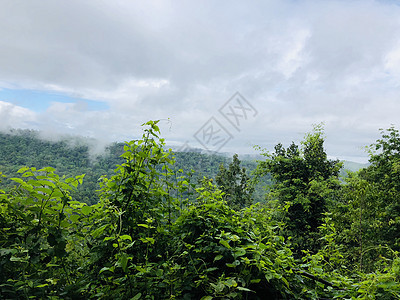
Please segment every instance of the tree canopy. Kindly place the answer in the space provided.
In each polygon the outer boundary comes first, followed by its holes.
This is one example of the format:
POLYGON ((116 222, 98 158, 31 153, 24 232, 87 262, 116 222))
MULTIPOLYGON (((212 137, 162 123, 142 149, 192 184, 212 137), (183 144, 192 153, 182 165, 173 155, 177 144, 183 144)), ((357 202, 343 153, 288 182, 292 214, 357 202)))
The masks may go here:
POLYGON ((222 163, 220 166, 219 171, 216 177, 216 182, 219 188, 225 193, 224 197, 229 205, 234 208, 240 209, 250 205, 253 201, 252 195, 254 191, 254 187, 251 182, 249 177, 246 173, 246 169, 240 166, 240 161, 236 153, 233 157, 232 161, 226 169, 222 163))
POLYGON ((317 125, 311 133, 307 134, 304 140, 301 144, 301 148, 293 142, 286 150, 280 142, 275 146, 275 150, 272 154, 264 153, 267 159, 261 162, 259 167, 258 174, 270 173, 274 183, 271 188, 271 193, 267 195, 272 200, 276 200, 279 206, 285 208, 282 216, 286 219, 287 231, 286 235, 292 237, 296 249, 303 249, 304 245, 311 249, 317 249, 318 236, 315 235, 318 231, 323 222, 324 214, 328 209, 330 198, 335 190, 339 189, 339 183, 338 178, 341 167, 341 163, 337 160, 329 160, 323 146, 324 140, 322 125, 317 125))
POLYGON ((58 175, 53 167, 36 168, 29 166, 18 169, 16 176, 7 177, 17 185, 0 192, 0 298, 8 299, 267 299, 400 299, 400 261, 397 250, 397 233, 389 227, 398 221, 396 206, 397 146, 400 142, 396 129, 391 129, 374 146, 376 150, 384 149, 371 155, 371 167, 348 177, 345 181, 338 181, 340 163, 327 159, 323 144, 322 130, 317 128, 305 138, 301 148, 294 144, 285 149, 279 143, 270 158, 259 163, 258 172, 270 171, 274 182, 266 201, 240 207, 232 207, 234 193, 224 183, 229 181, 238 186, 246 178, 235 156, 229 168, 221 167, 221 187, 206 177, 198 183, 192 183, 191 176, 181 169, 174 168, 175 160, 174 153, 166 149, 156 121, 150 121, 145 124, 142 138, 126 143, 114 174, 102 176, 99 200, 92 204, 76 201, 73 192, 86 179, 84 174, 70 177, 58 175), (310 239, 318 239, 318 243, 299 243, 304 236, 310 239))

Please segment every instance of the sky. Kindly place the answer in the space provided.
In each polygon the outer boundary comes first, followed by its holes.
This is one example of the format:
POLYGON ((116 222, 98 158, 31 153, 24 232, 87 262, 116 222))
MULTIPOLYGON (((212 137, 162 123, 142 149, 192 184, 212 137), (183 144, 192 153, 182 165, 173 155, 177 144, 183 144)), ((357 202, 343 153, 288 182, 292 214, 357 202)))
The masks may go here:
POLYGON ((71 0, 67 1, 41 0, 0 0, 0 130, 6 131, 13 127, 39 130, 48 138, 69 134, 95 138, 102 142, 124 141, 140 137, 143 123, 152 120, 160 120, 161 134, 168 144, 180 149, 197 148, 221 152, 254 153, 253 145, 257 145, 270 151, 280 141, 287 147, 292 141, 299 143, 315 124, 323 123, 326 137, 325 146, 329 157, 362 162, 369 160, 364 148, 380 137, 380 129, 400 125, 400 1, 344 0, 188 1, 71 0))

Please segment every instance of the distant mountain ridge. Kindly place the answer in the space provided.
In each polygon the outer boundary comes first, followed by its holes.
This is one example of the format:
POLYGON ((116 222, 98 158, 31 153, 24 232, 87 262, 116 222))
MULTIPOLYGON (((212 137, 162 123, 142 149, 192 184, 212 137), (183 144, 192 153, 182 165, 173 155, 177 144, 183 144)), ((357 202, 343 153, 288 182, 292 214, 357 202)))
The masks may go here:
POLYGON ((352 172, 356 172, 363 168, 365 168, 369 166, 371 164, 367 163, 360 163, 349 161, 343 161, 343 170, 348 170, 352 172))
MULTIPOLYGON (((184 152, 198 153, 206 155, 214 155, 231 159, 235 153, 229 152, 213 152, 206 150, 202 148, 196 148, 170 147, 175 152, 179 152, 186 153, 184 152)), ((345 160, 341 160, 343 163, 343 171, 347 171, 356 172, 363 168, 367 167, 371 164, 367 163, 361 163, 350 161, 345 160)), ((256 161, 265 159, 263 155, 257 154, 238 154, 240 160, 245 161, 256 161)))
MULTIPOLYGON (((95 157, 91 154, 90 147, 94 141, 90 139, 68 137, 64 140, 58 141, 48 141, 41 139, 37 131, 27 130, 14 130, 6 133, 0 133, 0 170, 3 174, 15 176, 17 170, 24 166, 40 168, 49 166, 54 167, 59 175, 74 176, 85 174, 84 183, 76 192, 75 198, 88 203, 92 203, 98 199, 96 192, 99 188, 99 178, 104 175, 111 177, 116 165, 123 163, 123 159, 119 156, 123 153, 123 143, 111 143, 102 154, 95 157)), ((199 148, 190 148, 185 151, 179 153, 176 148, 174 154, 176 162, 174 168, 181 169, 186 172, 194 171, 193 180, 197 181, 205 176, 213 179, 218 173, 221 164, 227 166, 232 160, 233 153, 212 153, 199 148)), ((239 156, 242 167, 246 168, 248 175, 257 168, 257 161, 265 159, 263 156, 255 154, 243 154, 239 156)), ((346 170, 356 171, 369 165, 348 161, 344 161, 344 167, 342 171, 342 176, 346 176, 346 170)), ((267 174, 253 196, 260 202, 264 197, 265 191, 263 186, 270 184, 270 178, 267 174)), ((7 179, 0 182, 1 186, 11 187, 15 183, 7 179)))

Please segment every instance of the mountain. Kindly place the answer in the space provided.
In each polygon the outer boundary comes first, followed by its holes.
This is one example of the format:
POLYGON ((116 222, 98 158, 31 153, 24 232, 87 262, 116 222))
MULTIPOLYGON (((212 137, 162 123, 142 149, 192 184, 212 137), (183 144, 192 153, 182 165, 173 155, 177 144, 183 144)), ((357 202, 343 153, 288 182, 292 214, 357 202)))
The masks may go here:
POLYGON ((343 161, 343 170, 347 170, 353 172, 359 171, 360 169, 368 167, 371 164, 367 163, 360 163, 349 161, 343 161))
MULTIPOLYGON (((74 138, 70 137, 57 141, 47 141, 40 138, 39 132, 31 130, 13 130, 6 133, 0 133, 0 172, 6 175, 11 175, 14 177, 19 168, 24 166, 40 168, 47 167, 51 167, 55 168, 57 174, 69 177, 85 174, 84 183, 75 191, 74 198, 90 204, 97 202, 98 196, 97 190, 100 188, 99 181, 100 177, 104 175, 111 177, 114 173, 115 166, 124 162, 120 156, 124 151, 123 149, 124 143, 114 143, 109 145, 103 153, 95 156, 91 155, 90 146, 94 141, 85 140, 80 137, 74 138)), ((187 173, 193 170, 195 171, 192 177, 193 182, 197 183, 204 176, 210 178, 215 178, 222 163, 226 166, 230 163, 231 159, 223 155, 202 153, 199 148, 196 152, 174 152, 176 162, 173 167, 177 170, 181 169, 187 173)), ((243 160, 242 164, 250 174, 256 167, 257 163, 253 160, 243 160)), ((15 183, 8 179, 3 179, 2 184, 3 188, 11 188, 15 183)))
MULTIPOLYGON (((74 198, 87 203, 92 204, 98 201, 99 180, 102 175, 109 177, 113 176, 116 165, 123 163, 123 159, 119 156, 124 152, 122 143, 114 143, 109 145, 102 154, 95 155, 91 154, 92 140, 79 137, 67 137, 59 141, 47 141, 40 138, 39 132, 31 130, 13 130, 6 133, 0 133, 0 170, 3 174, 15 176, 17 170, 24 166, 40 168, 49 166, 55 168, 57 174, 69 177, 85 174, 84 182, 74 193, 74 198)), ((215 178, 219 170, 220 165, 224 164, 226 168, 232 160, 233 153, 215 153, 211 154, 200 149, 192 149, 195 151, 174 152, 176 162, 174 166, 177 170, 181 169, 186 173, 193 171, 192 182, 196 183, 204 177, 215 178)), ((257 161, 264 158, 259 155, 239 155, 241 166, 245 168, 249 176, 257 168, 257 161)), ((263 201, 265 193, 265 187, 270 184, 270 176, 266 175, 260 181, 254 194, 255 201, 263 201)), ((344 161, 344 167, 341 175, 346 176, 346 170, 356 171, 369 165, 347 161, 344 161)), ((8 179, 3 179, 2 184, 3 188, 11 188, 15 183, 8 179)))

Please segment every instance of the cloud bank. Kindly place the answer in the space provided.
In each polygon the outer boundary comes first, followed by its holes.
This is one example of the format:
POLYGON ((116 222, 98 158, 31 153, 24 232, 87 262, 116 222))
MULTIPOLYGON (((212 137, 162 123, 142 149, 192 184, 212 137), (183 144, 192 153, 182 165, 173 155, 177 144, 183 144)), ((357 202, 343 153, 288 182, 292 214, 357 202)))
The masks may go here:
POLYGON ((208 1, 196 2, 170 1, 40 1, 4 0, 0 4, 0 105, 1 128, 14 127, 43 129, 61 133, 74 133, 109 140, 124 140, 136 137, 140 134, 140 124, 150 119, 171 120, 161 122, 164 137, 173 144, 188 142, 194 147, 200 147, 193 135, 214 115, 234 138, 220 150, 236 152, 251 152, 254 143, 270 149, 278 142, 300 141, 313 124, 324 122, 327 137, 326 144, 329 154, 345 159, 366 160, 366 155, 360 147, 373 143, 379 135, 379 128, 399 124, 400 42, 400 8, 395 1, 248 1, 208 1), (218 111, 238 90, 258 112, 256 117, 243 122, 239 131, 230 125, 218 111), (14 100, 2 97, 1 89, 28 90, 43 93, 56 93, 73 97, 71 102, 52 101, 40 111, 34 110, 27 101, 20 105, 14 100), (88 99, 106 104, 107 109, 90 109, 81 101, 75 99, 88 99))

